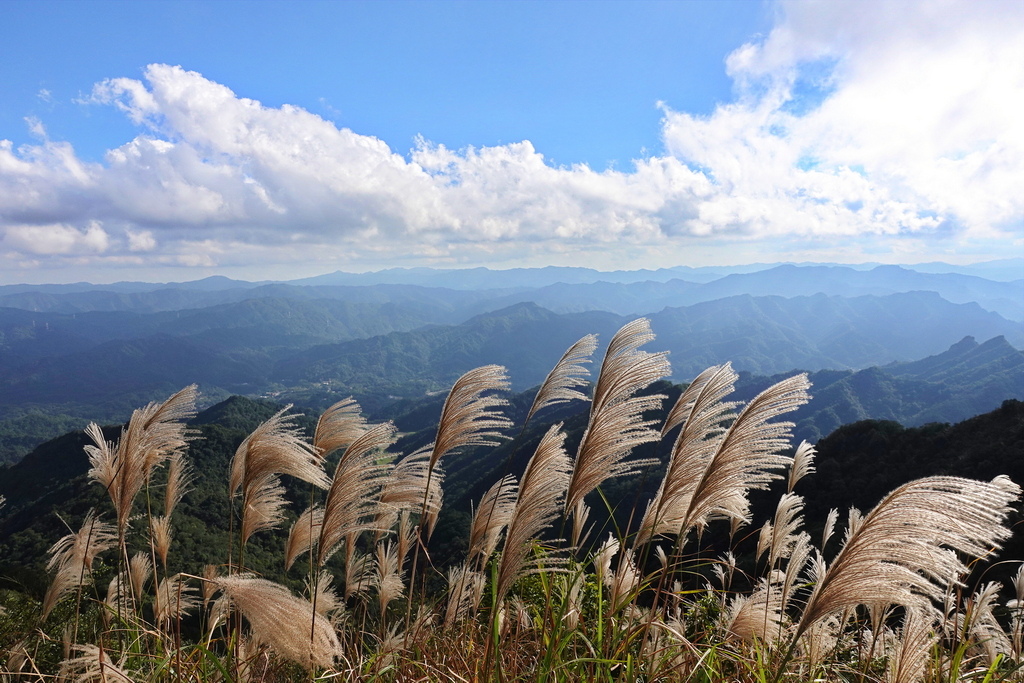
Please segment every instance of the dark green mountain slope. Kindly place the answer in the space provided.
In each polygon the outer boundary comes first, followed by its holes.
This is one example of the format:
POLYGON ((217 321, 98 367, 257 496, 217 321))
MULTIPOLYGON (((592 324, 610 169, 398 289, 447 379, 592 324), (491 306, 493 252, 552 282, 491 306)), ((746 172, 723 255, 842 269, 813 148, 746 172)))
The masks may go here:
MULTIPOLYGON (((795 416, 797 437, 813 442, 845 424, 865 419, 888 420, 915 427, 930 422, 957 422, 994 409, 1007 399, 1024 399, 1024 353, 1014 348, 1001 336, 979 344, 971 337, 966 337, 942 353, 914 362, 893 364, 856 371, 822 371, 810 373, 813 401, 796 412, 795 416)), ((766 377, 746 377, 738 389, 738 394, 746 400, 785 375, 766 377)))
MULTIPOLYGON (((65 524, 76 525, 90 508, 94 508, 108 520, 112 517, 110 500, 101 487, 85 477, 90 464, 82 447, 88 442, 83 432, 75 432, 43 444, 13 467, 0 471, 0 496, 7 497, 7 503, 0 511, 0 585, 5 579, 13 579, 35 592, 45 587, 46 550, 56 540, 68 532, 65 524)), ((230 460, 239 444, 253 429, 281 408, 276 403, 233 397, 200 414, 194 421, 200 437, 190 447, 189 456, 194 468, 193 486, 175 513, 173 553, 177 567, 199 572, 206 562, 224 562, 223 553, 227 547, 228 512, 227 481, 230 460)), ((267 535, 257 539, 250 556, 253 568, 273 574, 281 574, 280 554, 284 539, 267 535)), ((301 417, 297 423, 310 432, 315 423, 310 417, 301 417)), ((105 427, 104 432, 108 439, 117 438, 120 427, 105 427)), ((300 487, 292 487, 289 495, 301 501, 304 494, 300 487)), ((159 476, 153 486, 161 491, 159 476)), ((144 513, 144 503, 139 500, 139 511, 144 513)))
POLYGON ((495 363, 508 367, 514 387, 521 389, 540 382, 567 347, 591 331, 607 337, 625 322, 625 318, 597 311, 578 314, 556 314, 529 303, 516 305, 498 312, 480 315, 458 326, 434 326, 367 339, 316 347, 279 363, 272 377, 281 384, 330 383, 350 392, 389 393, 403 395, 443 390, 463 373, 481 365, 495 363))

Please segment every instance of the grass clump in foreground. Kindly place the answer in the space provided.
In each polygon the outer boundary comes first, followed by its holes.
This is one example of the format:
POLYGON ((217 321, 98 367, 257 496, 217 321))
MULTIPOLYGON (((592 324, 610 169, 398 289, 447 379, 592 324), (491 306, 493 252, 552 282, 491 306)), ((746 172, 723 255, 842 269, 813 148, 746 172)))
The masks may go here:
POLYGON ((737 377, 728 364, 707 369, 685 389, 661 425, 648 418, 666 398, 643 391, 670 373, 666 355, 641 350, 654 337, 644 319, 626 325, 611 340, 589 397, 582 391, 596 340, 589 335, 569 349, 542 385, 526 419, 558 402, 590 401, 589 422, 572 454, 560 423, 548 428, 521 475, 505 474, 483 495, 473 514, 466 557, 442 575, 425 550, 442 504, 443 460, 456 449, 495 446, 512 427, 495 392, 508 388, 503 367, 485 365, 460 377, 446 399, 434 443, 401 458, 388 454, 397 436, 391 423, 369 425, 350 398, 324 412, 308 440, 282 411, 258 427, 237 449, 228 474, 232 533, 221 563, 170 575, 173 512, 190 484, 187 419, 194 414, 195 387, 136 411, 116 442, 108 442, 97 426, 89 427, 90 477, 108 492, 113 509, 93 512, 50 550, 51 587, 40 605, 23 596, 11 598, 0 618, 0 680, 133 681, 751 681, 1019 681, 1024 643, 1024 574, 1014 580, 1015 599, 1003 605, 999 585, 987 583, 972 592, 962 584, 971 569, 1010 536, 1005 523, 1021 488, 1003 476, 987 482, 950 477, 927 477, 896 488, 870 512, 845 511, 845 532, 835 533, 840 513, 830 512, 819 540, 804 531, 798 481, 813 469, 814 448, 788 445, 792 424, 781 419, 808 400, 809 384, 803 374, 781 381, 742 406, 729 400, 737 377), (666 473, 654 497, 633 514, 631 526, 599 540, 588 524, 589 506, 603 482, 639 472, 654 463, 630 458, 636 447, 664 439, 671 450, 666 473), (310 503, 291 526, 281 563, 306 583, 301 594, 246 570, 246 547, 253 534, 274 533, 287 517, 282 474, 307 483, 310 503), (749 492, 785 484, 773 516, 755 531, 756 549, 697 554, 695 541, 715 534, 737 540, 751 523, 749 492))

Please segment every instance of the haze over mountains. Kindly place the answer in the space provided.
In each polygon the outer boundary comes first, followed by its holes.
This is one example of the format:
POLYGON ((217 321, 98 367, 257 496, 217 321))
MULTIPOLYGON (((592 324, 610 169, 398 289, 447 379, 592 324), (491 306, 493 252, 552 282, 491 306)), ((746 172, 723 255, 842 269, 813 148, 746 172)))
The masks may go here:
MULTIPOLYGON (((840 424, 865 417, 894 419, 909 425, 931 420, 957 421, 999 406, 1002 400, 1024 396, 1024 258, 937 273, 893 266, 779 265, 602 273, 582 268, 447 271, 418 269, 361 274, 338 273, 283 283, 249 283, 218 277, 181 284, 118 283, 113 285, 11 285, 0 287, 0 462, 16 460, 33 445, 86 420, 120 421, 135 407, 196 382, 210 403, 231 394, 264 395, 315 407, 354 393, 372 413, 397 399, 446 390, 461 373, 488 362, 507 365, 516 391, 538 384, 568 345, 587 333, 597 333, 604 342, 626 321, 644 314, 658 337, 651 350, 669 350, 674 382, 685 382, 709 365, 727 362, 753 378, 801 370, 815 373, 818 416, 802 427, 821 436, 840 424)), ((922 270, 943 270, 931 263, 922 270)))

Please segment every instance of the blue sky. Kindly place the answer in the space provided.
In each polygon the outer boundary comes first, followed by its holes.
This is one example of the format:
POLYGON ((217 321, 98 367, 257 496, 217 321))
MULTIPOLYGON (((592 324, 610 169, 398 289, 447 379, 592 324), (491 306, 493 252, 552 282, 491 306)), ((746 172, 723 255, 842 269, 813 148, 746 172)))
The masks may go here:
POLYGON ((715 2, 51 2, 7 0, 0 35, 0 281, 11 282, 178 280, 221 274, 257 280, 410 265, 467 266, 586 265, 605 268, 795 261, 972 262, 1021 254, 1024 217, 1024 3, 1006 1, 715 2))

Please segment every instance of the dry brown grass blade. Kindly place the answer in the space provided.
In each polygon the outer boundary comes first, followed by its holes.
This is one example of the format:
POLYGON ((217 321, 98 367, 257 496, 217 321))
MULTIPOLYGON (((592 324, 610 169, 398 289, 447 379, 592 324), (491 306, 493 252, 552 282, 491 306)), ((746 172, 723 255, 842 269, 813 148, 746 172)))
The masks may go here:
POLYGON ((249 623, 254 635, 280 655, 303 666, 315 665, 326 668, 332 666, 336 657, 340 654, 341 647, 330 621, 315 613, 310 602, 294 595, 284 586, 245 574, 216 578, 216 583, 225 593, 249 623))
POLYGON ((590 374, 584 364, 592 362, 590 358, 597 348, 597 335, 590 334, 580 339, 568 349, 543 382, 526 417, 527 422, 537 412, 546 407, 575 400, 587 400, 587 396, 576 389, 587 384, 586 377, 590 374))
POLYGON ((551 427, 541 440, 522 477, 514 511, 509 525, 497 574, 497 604, 501 603, 514 582, 526 571, 527 560, 534 541, 557 518, 570 476, 571 464, 564 447, 565 436, 560 423, 551 427))
POLYGON ((800 618, 797 635, 825 616, 866 603, 884 603, 913 606, 922 596, 940 602, 952 582, 966 573, 967 567, 957 553, 973 557, 983 557, 1011 534, 1003 523, 1011 510, 1010 504, 1020 497, 1020 487, 1005 477, 986 482, 950 477, 929 477, 908 483, 892 491, 859 523, 827 570, 820 576, 800 618))
POLYGON ((467 446, 496 446, 503 437, 502 431, 512 426, 512 422, 495 410, 508 402, 485 392, 506 390, 509 385, 505 368, 497 365, 488 365, 471 370, 458 379, 449 393, 442 410, 436 438, 429 459, 429 466, 432 470, 443 456, 455 449, 467 446))

